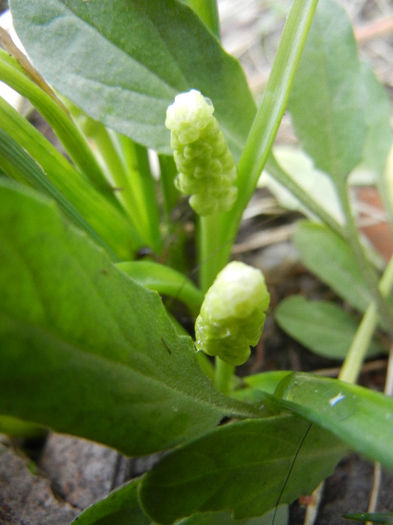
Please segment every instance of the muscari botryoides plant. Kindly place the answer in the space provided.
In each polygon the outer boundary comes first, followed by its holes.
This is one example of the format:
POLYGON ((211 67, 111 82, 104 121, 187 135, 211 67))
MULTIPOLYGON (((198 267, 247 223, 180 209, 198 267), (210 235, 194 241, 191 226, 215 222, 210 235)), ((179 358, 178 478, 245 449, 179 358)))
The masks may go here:
POLYGON ((27 98, 50 124, 68 156, 64 156, 6 101, 0 98, 0 292, 0 429, 4 434, 25 436, 50 430, 76 435, 111 446, 129 457, 167 451, 148 473, 126 484, 81 514, 75 521, 81 525, 100 523, 258 524, 287 522, 287 504, 314 489, 350 448, 393 469, 393 401, 387 396, 355 385, 365 357, 386 351, 373 337, 374 331, 393 334, 391 262, 385 267, 358 234, 349 193, 349 175, 361 164, 384 190, 387 212, 393 210, 383 169, 391 141, 387 96, 367 66, 359 60, 350 23, 341 7, 329 1, 293 0, 265 93, 257 110, 240 66, 220 45, 217 9, 215 1, 67 0, 10 0, 15 27, 31 62, 2 37, 14 57, 0 51, 0 79, 27 98), (261 271, 238 261, 230 262, 231 249, 244 211, 264 169, 302 204, 302 212, 314 222, 301 222, 294 239, 304 262, 364 317, 360 320, 336 305, 293 298, 277 311, 280 324, 314 351, 345 361, 338 379, 280 370, 237 378, 234 367, 246 363, 261 334, 270 298, 261 271), (330 191, 339 216, 315 190, 308 190, 299 173, 291 171, 272 146, 282 116, 288 105, 299 141, 313 163, 312 174, 330 191), (184 193, 194 216, 196 261, 187 261, 190 228, 182 223, 184 193), (196 327, 190 336, 173 315, 170 297, 185 304, 196 327), (159 167, 158 178, 151 165, 148 150, 155 151, 159 167), (199 269, 197 283, 190 278, 194 265, 199 269))

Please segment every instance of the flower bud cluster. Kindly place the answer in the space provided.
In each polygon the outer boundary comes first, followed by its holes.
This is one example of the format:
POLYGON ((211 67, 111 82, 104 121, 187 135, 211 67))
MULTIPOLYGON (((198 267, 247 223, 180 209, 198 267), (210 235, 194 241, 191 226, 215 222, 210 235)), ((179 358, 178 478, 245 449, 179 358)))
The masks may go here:
POLYGON ((213 105, 196 89, 177 95, 173 104, 168 107, 165 125, 171 132, 171 147, 174 152, 174 158, 179 173, 175 180, 175 184, 180 191, 191 196, 189 200, 191 206, 198 214, 203 216, 231 209, 237 197, 237 189, 234 184, 236 177, 236 166, 223 135, 213 114, 214 110, 213 105))
POLYGON ((265 319, 265 312, 269 303, 269 296, 262 273, 258 270, 240 262, 235 261, 228 264, 218 275, 215 281, 206 294, 200 313, 196 321, 195 332, 197 349, 202 351, 209 355, 218 356, 224 361, 235 366, 242 364, 248 360, 250 353, 250 347, 257 344, 261 335, 265 319))

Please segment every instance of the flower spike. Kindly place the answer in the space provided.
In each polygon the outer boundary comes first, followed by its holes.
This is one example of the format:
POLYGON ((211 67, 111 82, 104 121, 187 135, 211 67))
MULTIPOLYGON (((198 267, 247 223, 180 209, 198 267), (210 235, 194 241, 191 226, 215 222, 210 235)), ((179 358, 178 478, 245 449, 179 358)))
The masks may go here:
POLYGON ((213 114, 214 108, 210 100, 204 97, 199 91, 193 89, 188 92, 177 95, 173 104, 168 107, 165 125, 171 132, 171 147, 174 152, 174 158, 179 173, 175 181, 177 188, 182 192, 191 196, 189 202, 192 208, 200 215, 204 216, 231 209, 237 197, 237 189, 235 185, 236 175, 236 166, 225 139, 213 114))

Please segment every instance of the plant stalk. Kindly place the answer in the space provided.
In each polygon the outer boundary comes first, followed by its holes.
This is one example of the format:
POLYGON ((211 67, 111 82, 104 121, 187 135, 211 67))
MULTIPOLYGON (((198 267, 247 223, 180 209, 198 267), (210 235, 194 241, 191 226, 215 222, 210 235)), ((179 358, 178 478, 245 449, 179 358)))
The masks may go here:
MULTIPOLYGON (((378 323, 378 310, 374 301, 368 307, 355 335, 339 375, 339 379, 352 383, 356 383, 358 377, 368 349, 370 341, 378 323)), ((379 285, 379 290, 384 298, 388 296, 393 286, 393 256, 389 262, 381 279, 379 285)))
POLYGON ((231 365, 225 362, 220 358, 216 356, 215 361, 215 380, 216 388, 225 395, 229 394, 231 390, 234 371, 234 366, 231 365))
POLYGON ((220 244, 223 248, 220 262, 225 264, 229 258, 233 242, 237 233, 243 212, 249 201, 254 191, 260 175, 265 165, 285 110, 296 71, 311 26, 318 0, 294 0, 281 38, 279 46, 260 107, 257 112, 238 166, 238 183, 239 197, 232 211, 222 214, 222 223, 220 244))
POLYGON ((206 292, 213 282, 218 272, 222 269, 223 265, 221 263, 221 248, 217 241, 220 239, 220 218, 218 214, 213 214, 211 215, 199 218, 199 239, 200 249, 198 250, 199 256, 200 287, 205 294, 206 292))
POLYGON ((353 214, 347 185, 346 181, 341 184, 336 185, 343 211, 346 219, 347 235, 347 239, 351 246, 353 251, 359 262, 363 275, 374 298, 375 304, 381 318, 385 324, 388 332, 393 338, 393 310, 381 293, 378 282, 378 278, 375 270, 368 259, 361 241, 355 218, 353 214))

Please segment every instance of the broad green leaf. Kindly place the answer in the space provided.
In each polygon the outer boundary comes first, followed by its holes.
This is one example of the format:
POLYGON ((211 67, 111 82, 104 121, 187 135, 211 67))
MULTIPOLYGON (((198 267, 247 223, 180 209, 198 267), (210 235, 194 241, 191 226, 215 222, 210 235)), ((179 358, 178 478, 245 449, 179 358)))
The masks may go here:
POLYGON ((335 292, 352 306, 363 312, 373 300, 365 282, 358 262, 347 243, 337 235, 322 225, 303 221, 298 224, 294 237, 294 242, 303 263, 324 282, 330 286, 335 292))
MULTIPOLYGON (((339 200, 334 186, 331 179, 326 174, 315 168, 310 158, 302 151, 292 146, 277 146, 273 149, 276 160, 280 166, 285 171, 286 175, 310 197, 318 208, 321 208, 338 222, 343 224, 343 216, 339 200)), ((272 165, 268 163, 266 168, 266 172, 261 177, 260 182, 260 186, 266 185, 272 192, 277 199, 280 205, 288 209, 300 211, 312 220, 316 220, 316 215, 303 203, 293 195, 287 187, 275 179, 275 173, 269 174, 269 168, 272 169, 272 165)))
MULTIPOLYGON (((0 372, 0 413, 105 443, 131 455, 146 454, 201 434, 214 427, 224 414, 232 411, 230 400, 220 396, 200 370, 191 339, 177 334, 157 294, 143 288, 113 266, 103 251, 63 220, 54 203, 24 188, 4 182, 0 186, 0 338, 2 350, 0 372)), ((251 407, 238 404, 233 410, 250 414, 251 407)))
POLYGON ((220 34, 219 22, 218 7, 216 0, 180 0, 192 8, 215 35, 219 38, 220 34))
MULTIPOLYGON (((140 507, 137 494, 137 490, 139 485, 139 480, 135 480, 127 484, 112 492, 106 497, 89 507, 72 522, 73 525, 152 525, 154 523, 145 515, 140 507)), ((271 525, 274 510, 262 516, 257 518, 234 520, 228 512, 212 512, 195 514, 187 518, 180 520, 176 525, 271 525)), ((287 525, 287 520, 288 510, 286 506, 280 505, 277 510, 274 523, 277 525, 287 525)))
POLYGON ((296 414, 322 426, 333 433, 358 452, 393 469, 393 399, 374 391, 334 379, 324 378, 304 373, 294 373, 285 377, 279 385, 274 396, 282 398, 281 405, 296 414))
POLYGON ((197 513, 188 518, 186 518, 176 522, 176 525, 287 525, 288 521, 288 507, 285 505, 280 505, 277 509, 273 509, 262 516, 254 518, 234 519, 229 512, 217 512, 197 513))
MULTIPOLYGON (((301 296, 291 296, 280 303, 275 312, 275 317, 281 328, 302 344, 317 354, 333 359, 344 359, 355 335, 359 324, 354 317, 336 304, 325 301, 309 301, 301 296)), ((374 340, 369 349, 368 356, 384 352, 383 347, 374 340)))
POLYGON ((146 513, 159 523, 170 524, 180 517, 196 512, 225 510, 233 512, 235 518, 258 516, 281 503, 291 502, 301 494, 310 493, 321 480, 330 474, 336 463, 345 452, 344 447, 329 433, 300 419, 285 414, 275 417, 231 423, 220 427, 206 435, 173 451, 163 458, 142 480, 140 494, 141 503, 146 513))
POLYGON ((343 8, 331 0, 319 2, 307 43, 300 61, 290 98, 289 107, 296 131, 306 151, 314 160, 316 167, 332 176, 335 181, 342 181, 361 160, 367 131, 367 125, 364 108, 365 104, 363 84, 363 67, 358 57, 355 39, 349 18, 343 8))
POLYGON ((80 525, 152 525, 151 520, 144 514, 139 505, 137 491, 140 480, 135 480, 110 493, 108 496, 89 507, 72 522, 71 524, 80 525))
POLYGON ((385 167, 386 161, 393 139, 392 129, 390 124, 391 104, 387 93, 383 86, 377 79, 375 75, 367 63, 361 62, 361 71, 362 79, 361 86, 363 90, 363 106, 364 116, 367 126, 367 135, 363 150, 362 167, 372 171, 378 176, 383 173, 385 167))
POLYGON ((13 0, 10 4, 17 33, 38 70, 61 93, 66 96, 93 118, 141 143, 162 153, 169 153, 169 133, 164 126, 166 108, 173 100, 176 93, 194 88, 199 90, 213 101, 218 119, 234 153, 238 155, 247 135, 256 109, 239 63, 224 52, 217 40, 189 7, 175 0, 118 0, 114 2, 105 2, 74 0, 36 0, 32 2, 13 0))

